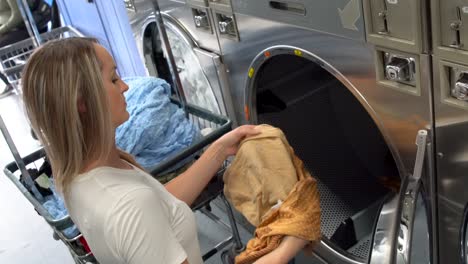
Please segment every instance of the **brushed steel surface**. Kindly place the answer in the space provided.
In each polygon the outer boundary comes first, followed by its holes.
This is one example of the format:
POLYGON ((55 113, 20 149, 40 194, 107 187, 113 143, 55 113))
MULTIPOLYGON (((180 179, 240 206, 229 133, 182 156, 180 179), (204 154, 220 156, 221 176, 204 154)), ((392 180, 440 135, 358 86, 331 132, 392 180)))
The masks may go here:
POLYGON ((424 264, 435 263, 431 259, 433 258, 432 254, 430 240, 430 232, 428 222, 429 213, 427 204, 425 204, 425 198, 420 193, 415 202, 414 222, 413 229, 413 237, 411 242, 411 250, 410 254, 409 263, 414 264, 424 264))
MULTIPOLYGON (((238 120, 242 123, 248 123, 244 111, 245 97, 253 97, 248 89, 248 77, 250 68, 257 57, 262 55, 263 51, 275 46, 285 46, 299 50, 313 57, 313 62, 323 67, 348 88, 367 111, 375 122, 392 152, 402 178, 411 174, 414 167, 416 152, 415 137, 419 129, 430 129, 431 112, 430 105, 431 80, 427 78, 421 78, 421 95, 411 95, 376 83, 375 58, 375 49, 363 41, 337 36, 336 31, 329 34, 317 31, 304 29, 303 25, 295 26, 281 22, 275 22, 276 17, 269 17, 269 20, 235 12, 240 42, 220 38, 220 46, 224 62, 228 68, 234 104, 238 120)), ((373 252, 373 263, 380 263, 384 260, 390 264, 388 256, 395 252, 394 244, 399 211, 397 200, 391 199, 385 204, 381 224, 383 229, 378 230, 374 235, 387 240, 381 247, 380 258, 373 252)), ((322 242, 316 252, 321 258, 333 263, 355 263, 360 261, 348 257, 339 250, 334 249, 332 244, 322 242)), ((426 55, 419 55, 421 76, 430 76, 430 57, 426 55)), ((238 10, 245 1, 233 1, 234 11, 238 10)))
MULTIPOLYGON (((177 96, 180 101, 181 105, 186 113, 186 105, 187 101, 182 84, 178 71, 174 56, 172 51, 173 49, 166 48, 166 53, 165 53, 171 75, 173 89, 177 96)), ((163 19, 159 5, 158 0, 152 0, 153 5, 155 13, 155 18, 157 22, 157 26, 160 38, 163 46, 167 47, 171 46, 166 30, 166 26, 163 19)))
MULTIPOLYGON (((192 10, 192 6, 187 5, 184 3, 167 0, 159 1, 161 11, 175 18, 180 27, 189 33, 189 34, 199 46, 205 49, 219 53, 219 46, 215 30, 211 33, 197 29, 194 20, 192 10)), ((129 10, 127 13, 138 45, 141 47, 144 33, 150 23, 155 23, 153 8, 150 0, 135 0, 135 6, 136 12, 129 10)))
POLYGON ((439 64, 440 58, 434 56, 434 106, 435 114, 436 156, 438 199, 439 254, 440 263, 459 263, 460 247, 458 241, 462 227, 462 220, 463 210, 468 201, 468 193, 466 189, 467 184, 468 156, 468 120, 467 110, 456 105, 447 103, 443 99, 442 95, 446 92, 445 85, 441 85, 444 80, 444 74, 440 69, 439 64))
MULTIPOLYGON (((194 39, 200 47, 211 51, 217 53, 220 51, 216 33, 216 30, 213 29, 213 34, 196 28, 191 7, 192 6, 184 5, 186 6, 171 9, 166 11, 167 14, 177 19, 178 21, 184 28, 194 39)), ((212 13, 210 17, 212 25, 214 25, 213 16, 212 13)))
POLYGON ((402 194, 402 198, 400 206, 401 209, 399 233, 397 241, 397 248, 396 263, 400 264, 419 263, 428 263, 430 259, 429 251, 430 247, 427 223, 427 215, 421 194, 422 184, 423 165, 426 160, 426 151, 428 132, 422 129, 418 134, 416 141, 418 147, 413 175, 407 178, 408 181, 401 190, 402 194))
POLYGON ((464 213, 463 212, 462 228, 459 237, 460 251, 460 258, 461 264, 465 264, 468 263, 468 254, 467 256, 468 250, 468 235, 467 231, 468 219, 468 207, 465 206, 464 213))
POLYGON ((234 106, 232 104, 232 100, 230 91, 228 85, 228 77, 225 66, 222 62, 219 55, 199 48, 193 48, 198 57, 200 62, 204 66, 203 70, 207 77, 210 83, 212 90, 215 95, 222 114, 231 117, 231 122, 232 120, 234 126, 237 126, 237 122, 235 118, 234 106))
POLYGON ((300 27, 312 29, 352 39, 361 40, 365 40, 364 19, 362 12, 362 4, 361 0, 333 0, 321 1, 299 0, 278 1, 264 0, 233 0, 232 5, 235 13, 248 15, 266 19, 272 19, 276 21, 295 25, 300 27), (294 3, 304 9, 304 15, 271 7, 273 2, 294 3))
POLYGON ((381 210, 373 236, 373 243, 370 257, 369 264, 393 263, 394 259, 395 248, 396 242, 396 234, 398 227, 398 208, 400 200, 398 195, 393 195, 392 197, 388 197, 388 201, 384 204, 381 210))
MULTIPOLYGON (((393 152, 402 176, 410 174, 414 164, 416 147, 414 143, 414 138, 419 129, 429 128, 430 122, 430 110, 429 106, 430 80, 423 78, 422 83, 421 96, 410 95, 376 84, 374 65, 374 48, 364 42, 351 40, 283 24, 236 13, 241 41, 237 42, 224 39, 220 40, 223 59, 228 68, 230 76, 230 85, 232 89, 234 104, 237 108, 238 121, 246 123, 243 111, 244 99, 249 67, 255 57, 265 49, 277 45, 284 45, 298 48, 313 54, 321 61, 328 65, 329 69, 333 69, 333 73, 356 97, 367 110, 376 123, 393 152)), ((429 73, 429 56, 421 55, 421 72, 429 73)))
MULTIPOLYGON (((196 29, 192 16, 191 7, 169 1, 161 1, 161 7, 166 2, 171 2, 165 12, 192 36, 195 43, 200 47, 222 55, 219 59, 224 65, 228 78, 221 78, 229 84, 235 115, 240 124, 249 123, 244 114, 245 98, 249 96, 248 85, 249 69, 256 57, 261 56, 262 52, 274 46, 285 46, 303 51, 313 58, 311 61, 321 66, 338 79, 356 98, 366 110, 377 125, 392 153, 402 179, 412 174, 417 150, 413 140, 420 129, 431 129, 431 56, 423 54, 414 54, 419 61, 420 81, 420 94, 405 93, 376 82, 376 65, 377 61, 375 48, 365 42, 364 22, 361 12, 361 1, 351 0, 315 1, 311 2, 291 0, 290 3, 298 3, 304 6, 306 15, 285 11, 272 9, 267 0, 256 1, 232 0, 232 4, 239 34, 239 39, 217 38, 218 31, 214 30, 212 34, 196 29), (357 2, 360 8, 358 17, 354 22, 355 27, 345 26, 339 12, 351 11, 353 2, 357 2)), ((395 231, 398 227, 399 213, 398 202, 401 197, 395 196, 384 204, 374 237, 374 245, 380 246, 380 253, 377 249, 372 252, 372 263, 391 262, 388 256, 395 253, 395 231)), ((322 241, 315 254, 328 263, 360 263, 360 260, 352 259, 327 241, 322 241)), ((424 176, 423 181, 431 181, 432 177, 424 176)), ((147 23, 148 19, 144 22, 135 22, 135 25, 147 23)), ((138 0, 134 2, 138 11, 138 0)))
POLYGON ((363 264, 364 262, 346 255, 345 251, 343 251, 343 250, 333 246, 331 242, 327 241, 326 239, 322 239, 318 245, 314 248, 314 252, 313 254, 318 258, 323 260, 327 263, 340 264, 363 264))
MULTIPOLYGON (((229 91, 225 86, 227 85, 225 69, 219 57, 219 46, 215 32, 211 33, 196 29, 191 6, 186 5, 172 1, 158 1, 163 12, 163 17, 166 28, 177 35, 184 43, 175 43, 174 52, 178 52, 176 60, 178 67, 181 66, 179 75, 181 75, 183 89, 187 96, 188 101, 197 105, 207 108, 213 112, 226 114, 226 109, 235 123, 235 116, 233 114, 229 91), (179 50, 182 46, 186 47, 191 46, 192 50, 184 59, 179 50), (192 69, 184 69, 189 67, 192 69)), ((140 53, 146 63, 147 68, 150 74, 155 74, 155 69, 151 62, 151 56, 152 48, 148 46, 148 34, 149 28, 155 25, 156 21, 154 13, 154 9, 150 0, 135 0, 135 11, 127 10, 137 44, 140 53)))
MULTIPOLYGON (((220 51, 230 77, 230 82, 234 105, 237 110, 237 117, 245 123, 243 111, 243 100, 248 68, 255 57, 263 50, 275 45, 286 45, 303 49, 313 54, 330 65, 340 77, 342 82, 348 87, 368 111, 379 127, 393 152, 402 175, 407 175, 413 167, 415 152, 414 137, 419 129, 428 128, 430 119, 429 97, 430 87, 430 80, 422 77, 422 91, 420 96, 411 96, 376 84, 375 79, 376 73, 374 69, 374 48, 363 41, 353 40, 285 24, 238 13, 235 13, 242 41, 238 42, 227 39, 220 39, 220 47, 215 35, 207 38, 204 32, 195 29, 193 19, 189 7, 174 1, 160 1, 161 9, 178 21, 200 47, 213 51, 220 51), (216 44, 210 43, 208 39, 216 44)), ((153 20, 144 15, 133 18, 129 15, 133 25, 147 26, 153 20)), ((420 58, 422 75, 430 74, 429 56, 424 55, 420 58)), ((136 12, 145 12, 144 6, 148 6, 147 0, 135 0, 136 12)), ((245 12, 246 1, 233 1, 233 9, 245 12)), ((256 15, 266 16, 264 13, 256 15)))

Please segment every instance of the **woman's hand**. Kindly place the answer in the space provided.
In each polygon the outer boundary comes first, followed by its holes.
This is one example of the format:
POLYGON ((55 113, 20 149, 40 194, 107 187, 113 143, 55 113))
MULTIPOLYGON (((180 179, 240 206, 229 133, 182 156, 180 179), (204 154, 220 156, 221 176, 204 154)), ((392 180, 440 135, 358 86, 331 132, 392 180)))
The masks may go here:
POLYGON ((297 237, 291 236, 285 236, 280 244, 276 249, 269 253, 265 255, 253 263, 256 264, 286 264, 296 256, 309 242, 303 239, 297 237))
POLYGON ((226 157, 234 155, 238 152, 239 144, 244 138, 251 136, 257 135, 261 132, 256 129, 254 125, 244 125, 239 127, 238 127, 228 133, 224 135, 214 142, 220 146, 225 156, 226 157))
POLYGON ((239 127, 224 135, 214 142, 189 169, 165 185, 166 189, 177 198, 191 205, 207 185, 211 179, 219 170, 225 160, 228 156, 236 154, 239 147, 239 143, 246 137, 259 134, 260 132, 255 129, 255 126, 249 125, 239 127))

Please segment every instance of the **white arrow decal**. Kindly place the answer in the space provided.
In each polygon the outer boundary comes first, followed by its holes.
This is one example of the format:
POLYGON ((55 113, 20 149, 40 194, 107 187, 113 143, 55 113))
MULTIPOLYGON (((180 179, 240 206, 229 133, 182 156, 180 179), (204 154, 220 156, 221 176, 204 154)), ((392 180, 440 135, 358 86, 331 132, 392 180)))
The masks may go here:
POLYGON ((359 0, 350 0, 343 10, 339 8, 338 9, 339 14, 343 27, 352 30, 358 31, 359 30, 355 25, 358 19, 360 18, 361 14, 360 9, 359 0))

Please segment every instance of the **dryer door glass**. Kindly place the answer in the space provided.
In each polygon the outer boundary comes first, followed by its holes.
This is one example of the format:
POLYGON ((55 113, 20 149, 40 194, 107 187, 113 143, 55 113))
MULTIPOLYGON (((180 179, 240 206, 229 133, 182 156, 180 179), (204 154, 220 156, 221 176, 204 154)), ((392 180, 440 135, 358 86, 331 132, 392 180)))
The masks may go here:
POLYGON ((187 102, 201 107, 207 109, 213 113, 220 114, 219 106, 211 86, 207 78, 193 49, 193 42, 185 36, 183 32, 173 24, 165 23, 170 44, 176 63, 184 92, 187 102))

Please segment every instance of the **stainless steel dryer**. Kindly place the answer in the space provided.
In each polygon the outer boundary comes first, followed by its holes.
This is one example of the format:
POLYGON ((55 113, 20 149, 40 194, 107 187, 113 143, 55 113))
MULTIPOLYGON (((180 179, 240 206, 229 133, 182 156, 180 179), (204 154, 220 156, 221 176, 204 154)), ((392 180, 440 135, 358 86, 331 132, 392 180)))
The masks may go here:
POLYGON ((436 137, 436 156, 438 191, 438 198, 439 242, 441 263, 468 263, 468 194, 467 190, 468 182, 467 172, 468 164, 468 88, 468 36, 467 31, 468 1, 440 0, 431 0, 433 39, 434 54, 433 58, 434 90, 435 127, 436 137))
MULTIPOLYGON (((214 57, 219 87, 214 80, 209 82, 218 102, 223 102, 226 114, 242 123, 269 123, 282 128, 296 152, 319 182, 321 196, 323 240, 316 246, 313 257, 299 256, 297 263, 435 263, 437 259, 435 193, 432 152, 432 104, 431 61, 429 53, 427 4, 425 0, 315 0, 198 0, 176 1, 158 1, 165 11, 166 25, 169 30, 181 32, 200 60, 202 71, 206 74, 214 66, 202 62, 199 51, 210 53, 214 57), (227 68, 216 68, 219 63, 227 68)), ((151 16, 139 25, 144 29, 137 38, 143 44, 145 37, 153 35, 148 26, 155 20, 151 16)), ((149 49, 142 44, 143 55, 147 56, 149 49)), ((178 64, 182 71, 187 67, 178 64)), ((134 3, 138 11, 138 0, 134 3)))
MULTIPOLYGON (((215 113, 227 115, 227 111, 233 112, 229 93, 227 89, 227 79, 224 66, 220 59, 218 41, 215 33, 212 29, 208 17, 200 18, 198 27, 194 24, 192 9, 186 8, 185 4, 174 1, 160 1, 160 7, 163 12, 165 26, 175 59, 185 96, 188 102, 205 108, 215 113)), ((171 82, 170 72, 164 46, 161 41, 156 22, 151 1, 137 0, 133 1, 127 0, 126 4, 130 21, 139 50, 149 74, 153 76, 157 76, 171 82)), ((199 9, 198 17, 202 16, 203 8, 199 9)))
POLYGON ((231 88, 237 119, 242 123, 268 123, 282 128, 296 152, 319 182, 322 211, 322 242, 315 248, 315 258, 300 257, 299 263, 414 263, 428 263, 435 260, 436 248, 434 236, 434 180, 432 172, 431 81, 431 63, 426 32, 428 22, 426 1, 383 1, 331 0, 318 1, 296 0, 255 0, 209 0, 207 4, 211 10, 218 34, 223 61, 228 67, 231 88))

